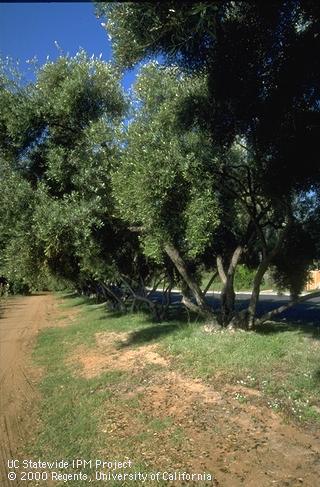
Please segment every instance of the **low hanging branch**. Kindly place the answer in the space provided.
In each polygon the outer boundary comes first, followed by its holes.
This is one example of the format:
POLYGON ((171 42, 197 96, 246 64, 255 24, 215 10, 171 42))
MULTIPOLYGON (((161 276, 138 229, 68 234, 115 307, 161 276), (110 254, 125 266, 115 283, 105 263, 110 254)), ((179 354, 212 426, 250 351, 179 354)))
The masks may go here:
POLYGON ((194 303, 185 295, 183 295, 181 302, 183 303, 186 308, 193 312, 193 313, 198 314, 204 318, 208 318, 212 319, 213 315, 212 311, 207 308, 202 307, 194 303))
POLYGON ((313 292, 295 299, 291 300, 290 302, 272 310, 266 313, 257 320, 256 321, 256 326, 260 326, 261 325, 265 322, 271 319, 275 316, 298 304, 314 298, 320 297, 320 289, 319 291, 313 292))
POLYGON ((143 302, 147 304, 153 312, 155 316, 158 316, 158 311, 157 304, 152 301, 146 297, 140 295, 135 292, 129 284, 124 278, 125 277, 121 276, 121 280, 126 288, 128 289, 134 299, 135 300, 143 302))
POLYGON ((173 285, 174 284, 170 281, 169 285, 163 291, 163 296, 162 300, 161 309, 160 316, 161 314, 161 319, 163 319, 168 315, 168 311, 171 303, 171 292, 173 285))
POLYGON ((103 282, 99 282, 100 286, 105 290, 106 294, 110 296, 119 306, 122 311, 126 310, 125 309, 125 305, 123 301, 111 290, 111 288, 104 283, 103 282))
POLYGON ((154 283, 152 288, 148 290, 148 294, 147 292, 146 296, 148 299, 157 289, 160 284, 164 278, 165 275, 163 274, 161 274, 160 278, 157 280, 155 279, 154 283))

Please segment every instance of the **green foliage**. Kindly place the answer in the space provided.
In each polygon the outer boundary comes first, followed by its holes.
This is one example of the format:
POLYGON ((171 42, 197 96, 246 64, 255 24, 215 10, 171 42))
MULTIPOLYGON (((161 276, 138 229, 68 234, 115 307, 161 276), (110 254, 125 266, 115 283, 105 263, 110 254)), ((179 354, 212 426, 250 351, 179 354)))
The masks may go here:
MULTIPOLYGON (((52 281, 51 274, 76 282, 88 271, 86 262, 94 249, 101 255, 106 252, 105 261, 110 259, 105 241, 95 241, 95 235, 103 226, 116 227, 116 222, 110 226, 109 222, 113 220, 114 206, 110 183, 110 171, 117 161, 120 147, 116 135, 120 127, 126 104, 115 68, 97 59, 89 58, 82 50, 74 58, 60 57, 57 61, 45 64, 36 73, 36 82, 21 87, 3 75, 3 81, 0 94, 5 102, 0 117, 3 129, 0 148, 3 164, 0 182, 2 187, 1 196, 1 238, 4 249, 2 271, 12 282, 24 282, 34 288, 52 281)), ((95 267, 90 267, 89 276, 96 274, 95 267)))
POLYGON ((186 4, 181 9, 181 2, 172 1, 168 2, 142 4, 131 2, 96 2, 97 14, 107 18, 105 26, 112 43, 117 61, 123 66, 130 67, 143 57, 149 57, 160 52, 173 56, 178 53, 189 58, 197 53, 200 60, 202 60, 202 53, 207 52, 213 41, 215 36, 216 17, 220 1, 214 1, 209 3, 203 2, 186 4), (203 35, 204 30, 207 35, 203 35))
POLYGON ((255 272, 246 266, 242 264, 237 267, 235 274, 235 286, 237 290, 249 290, 252 288, 255 272))
MULTIPOLYGON (((205 307, 197 284, 204 269, 213 271, 218 256, 226 274, 231 298, 234 267, 231 256, 242 255, 235 276, 236 287, 251 287, 254 269, 262 262, 275 267, 278 285, 289 287, 294 296, 302 290, 310 266, 319 256, 319 165, 313 154, 318 142, 319 65, 310 53, 316 52, 320 38, 313 35, 318 12, 314 2, 297 2, 291 10, 284 1, 267 4, 247 2, 215 2, 183 5, 176 2, 138 3, 98 2, 97 11, 108 19, 106 26, 113 41, 116 64, 108 64, 81 51, 75 57, 61 56, 54 62, 48 62, 36 70, 34 83, 22 84, 15 68, 2 64, 0 72, 0 158, 2 166, 0 176, 0 242, 1 246, 0 269, 12 282, 30 289, 53 284, 52 275, 91 291, 107 283, 117 288, 127 280, 126 289, 142 290, 162 274, 165 282, 190 288, 199 306, 205 307), (141 68, 130 100, 123 94, 120 83, 121 69, 160 53, 167 65, 150 62, 141 68), (168 248, 174 249, 169 262, 168 248)), ((233 316, 231 309, 222 316, 233 316)))
POLYGON ((212 233, 219 223, 219 211, 214 188, 214 178, 206 168, 210 150, 208 143, 196 132, 180 133, 177 127, 177 108, 180 98, 188 91, 192 91, 193 81, 190 77, 185 79, 176 67, 162 68, 155 63, 150 63, 142 69, 135 87, 136 102, 140 108, 135 119, 130 125, 127 132, 127 145, 123 153, 121 164, 113 176, 114 191, 121 215, 131 224, 142 226, 144 230, 142 237, 147 255, 160 260, 165 241, 173 241, 178 243, 180 248, 190 259, 202 254, 212 237, 212 233))
POLYGON ((278 196, 294 188, 307 190, 320 177, 319 166, 316 154, 319 137, 319 80, 320 65, 314 54, 319 50, 319 36, 315 35, 319 26, 319 6, 317 1, 296 1, 290 8, 285 0, 275 2, 206 2, 182 4, 178 2, 139 3, 103 2, 98 5, 98 13, 106 18, 105 26, 112 39, 116 59, 121 66, 128 67, 143 59, 161 54, 167 63, 179 63, 186 71, 207 74, 207 93, 195 103, 195 98, 190 99, 189 110, 207 127, 216 143, 223 149, 229 148, 237 136, 246 137, 259 166, 261 180, 267 192, 278 196))
POLYGON ((189 254, 191 257, 195 257, 204 252, 208 244, 211 240, 214 232, 219 222, 219 210, 218 205, 213 195, 212 186, 210 189, 210 183, 207 188, 205 182, 201 188, 196 188, 191 196, 189 203, 185 211, 185 217, 187 221, 186 226, 186 239, 189 244, 189 254))
MULTIPOLYGON (((141 4, 112 2, 99 4, 97 8, 100 15, 106 18, 106 27, 112 39, 116 58, 120 66, 126 67, 160 54, 169 67, 175 63, 184 69, 184 76, 196 75, 193 90, 179 97, 179 105, 176 109, 178 121, 187 129, 200 130, 218 149, 220 163, 216 166, 219 170, 221 193, 220 197, 221 219, 227 223, 220 227, 221 248, 226 248, 226 240, 233 243, 227 247, 227 255, 237 244, 250 241, 250 255, 245 256, 249 264, 258 263, 256 257, 263 248, 272 249, 286 221, 286 213, 293 212, 297 222, 296 197, 301 202, 310 191, 318 192, 320 176, 317 154, 319 135, 319 85, 320 65, 313 54, 319 50, 320 37, 313 34, 318 30, 319 8, 317 1, 304 2, 298 1, 289 9, 287 2, 232 2, 216 2, 182 5, 177 2, 168 2, 141 4), (241 164, 230 163, 230 150, 240 141, 247 151, 247 157, 242 157, 241 164), (245 216, 240 222, 239 211, 245 216), (250 231, 258 233, 250 238, 250 231), (200 80, 201 89, 195 89, 200 80), (248 232, 243 231, 248 224, 248 232)), ((313 255, 303 261, 305 266, 311 265, 313 255)))
POLYGON ((11 285, 9 290, 14 292, 18 290, 25 292, 28 290, 30 281, 36 272, 37 262, 37 253, 32 230, 30 223, 34 209, 35 204, 33 191, 29 183, 22 178, 21 175, 12 170, 7 162, 2 159, 0 178, 0 245, 1 249, 0 260, 0 273, 7 277, 11 285))
MULTIPOLYGON (((239 264, 236 269, 234 277, 234 285, 235 291, 249 291, 252 289, 254 278, 256 273, 256 269, 250 269, 247 265, 243 264, 239 264)), ((221 291, 223 286, 219 276, 216 276, 211 286, 210 285, 210 290, 217 291, 221 291)), ((261 284, 261 289, 272 289, 274 286, 274 282, 267 278, 266 274, 261 284)), ((209 281, 211 277, 212 273, 204 272, 202 275, 202 287, 205 288, 209 281)))

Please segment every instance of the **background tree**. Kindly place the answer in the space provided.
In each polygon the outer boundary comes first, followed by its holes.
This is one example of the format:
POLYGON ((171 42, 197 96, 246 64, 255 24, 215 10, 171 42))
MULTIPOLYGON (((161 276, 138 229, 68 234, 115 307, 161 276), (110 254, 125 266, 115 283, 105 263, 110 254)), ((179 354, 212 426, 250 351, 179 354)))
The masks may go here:
POLYGON ((116 70, 110 65, 96 59, 89 59, 83 51, 72 58, 61 56, 56 62, 46 64, 36 71, 36 82, 21 86, 3 74, 1 122, 1 155, 3 163, 1 209, 7 215, 3 222, 2 236, 4 249, 3 272, 13 277, 10 269, 18 267, 26 282, 35 286, 35 275, 39 268, 46 269, 76 285, 108 275, 107 268, 114 265, 121 228, 114 214, 114 207, 110 184, 110 170, 117 162, 119 144, 117 135, 126 106, 116 70))

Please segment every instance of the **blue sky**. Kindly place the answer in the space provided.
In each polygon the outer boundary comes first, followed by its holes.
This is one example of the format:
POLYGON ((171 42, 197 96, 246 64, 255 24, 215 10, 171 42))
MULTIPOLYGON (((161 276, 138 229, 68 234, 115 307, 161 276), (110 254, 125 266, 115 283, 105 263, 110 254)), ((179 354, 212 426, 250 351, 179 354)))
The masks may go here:
MULTIPOLYGON (((31 74, 27 71, 28 65, 25 61, 36 56, 41 64, 45 62, 48 55, 52 61, 60 55, 55 43, 56 40, 63 52, 73 55, 81 48, 85 49, 90 56, 93 54, 97 56, 101 55, 106 62, 112 58, 112 49, 105 30, 100 26, 103 20, 95 18, 93 2, 51 3, 0 3, 0 53, 2 57, 8 56, 20 60, 20 65, 30 79, 31 74)), ((130 71, 125 74, 123 81, 123 85, 127 90, 135 79, 135 71, 130 71)))

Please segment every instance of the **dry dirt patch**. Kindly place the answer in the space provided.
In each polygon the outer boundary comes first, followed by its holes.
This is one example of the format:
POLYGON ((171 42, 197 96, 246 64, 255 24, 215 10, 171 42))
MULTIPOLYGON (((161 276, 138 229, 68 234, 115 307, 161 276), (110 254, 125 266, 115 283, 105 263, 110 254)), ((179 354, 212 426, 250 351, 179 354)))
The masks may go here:
MULTIPOLYGON (((82 365, 82 374, 86 377, 94 377, 106 370, 125 370, 131 372, 135 380, 108 386, 113 395, 105 401, 105 418, 101 422, 101 431, 106 434, 106 457, 110 454, 111 443, 116 453, 123 457, 127 445, 134 445, 136 462, 145 459, 152 468, 196 472, 211 471, 220 486, 268 487, 273 485, 294 487, 298 486, 313 487, 319 484, 320 462, 320 442, 319 427, 310 428, 286 423, 281 415, 275 413, 263 404, 264 398, 243 385, 231 386, 218 379, 213 387, 181 374, 174 369, 170 359, 162 356, 156 344, 143 345, 137 348, 129 348, 128 334, 97 333, 95 349, 79 348, 70 361, 82 365), (247 396, 247 402, 239 403, 235 397, 236 392, 247 396), (164 427, 154 430, 152 424, 158 420, 164 427), (147 368, 151 364, 159 365, 154 368, 147 368)), ((1 426, 4 440, 1 446, 2 459, 18 455, 26 435, 25 429, 29 425, 28 412, 38 398, 34 385, 38 371, 30 366, 30 353, 35 336, 41 327, 66 324, 77 314, 56 322, 61 313, 53 296, 37 296, 14 301, 1 320, 2 363, 1 390, 2 409, 1 426)), ((4 477, 2 485, 7 486, 4 477)))
POLYGON ((86 378, 93 378, 108 370, 124 370, 138 373, 137 372, 145 367, 146 364, 154 364, 166 367, 169 362, 157 352, 157 345, 153 344, 147 345, 132 349, 126 346, 130 334, 124 333, 104 332, 95 334, 96 342, 96 347, 93 349, 89 349, 82 345, 76 348, 70 359, 70 363, 80 363, 81 367, 81 375, 86 378))
POLYGON ((129 348, 130 335, 125 333, 97 333, 95 348, 87 349, 83 346, 78 348, 71 358, 72 363, 82 364, 81 375, 88 378, 97 376, 106 370, 125 370, 141 381, 139 385, 135 382, 130 387, 130 380, 112 387, 113 394, 106 404, 106 415, 101 427, 108 438, 108 450, 111 444, 120 455, 129 444, 134 445, 137 461, 144 459, 153 468, 160 470, 177 469, 192 472, 211 472, 217 480, 210 485, 237 487, 301 486, 316 487, 320 472, 320 445, 319 430, 286 423, 282 415, 274 412, 268 407, 260 391, 241 385, 229 385, 218 379, 215 387, 204 384, 201 380, 192 379, 174 370, 170 358, 162 357, 157 344, 142 345, 137 348, 129 348), (152 433, 152 421, 159 420, 165 426, 152 433), (161 366, 150 373, 147 367, 150 363, 161 366), (246 397, 246 403, 240 403, 236 397, 238 393, 246 397), (130 407, 130 400, 138 401, 138 409, 130 407), (176 433, 179 429, 181 436, 177 445, 176 433))
POLYGON ((201 403, 207 405, 213 405, 221 401, 221 394, 204 384, 200 381, 185 377, 181 374, 175 371, 169 371, 155 379, 152 383, 138 389, 137 391, 143 393, 144 401, 143 399, 144 407, 150 411, 152 415, 160 417, 165 416, 170 416, 175 420, 188 419, 190 412, 195 404, 201 403))
MULTIPOLYGON (((183 432, 184 438, 179 448, 171 453, 172 440, 169 430, 163 431, 157 435, 167 454, 167 463, 163 463, 162 467, 167 469, 170 459, 172 467, 177 464, 192 472, 210 471, 218 481, 218 485, 231 487, 244 486, 254 487, 258 485, 265 487, 276 485, 294 487, 300 485, 311 487, 318 485, 320 466, 320 448, 319 435, 315 432, 300 429, 297 425, 285 423, 282 416, 264 406, 247 403, 242 405, 228 393, 214 391, 198 383, 187 381, 174 373, 169 373, 158 379, 158 384, 150 384, 138 390, 142 398, 141 409, 152 418, 164 418, 169 416, 172 420, 171 432, 178 426, 183 432), (205 400, 210 392, 209 401, 205 400)), ((159 459, 154 455, 154 464, 159 465, 159 459)))
POLYGON ((261 397, 263 393, 259 390, 244 386, 239 384, 240 385, 235 385, 225 384, 224 388, 225 392, 228 392, 234 395, 237 394, 242 394, 245 398, 245 396, 254 397, 261 397))

